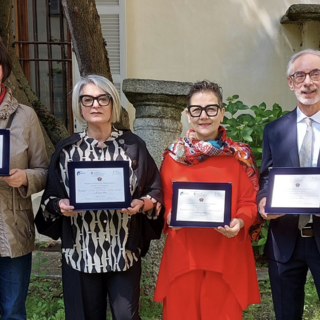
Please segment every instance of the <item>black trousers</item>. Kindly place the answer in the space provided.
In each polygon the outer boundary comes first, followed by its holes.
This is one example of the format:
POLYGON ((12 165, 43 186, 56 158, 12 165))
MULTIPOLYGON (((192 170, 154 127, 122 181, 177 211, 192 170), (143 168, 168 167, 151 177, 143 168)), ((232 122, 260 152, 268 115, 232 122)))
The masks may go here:
POLYGON ((293 254, 289 261, 285 263, 269 260, 269 273, 275 312, 277 320, 302 320, 305 294, 304 287, 308 270, 309 268, 313 276, 318 294, 320 297, 320 255, 314 237, 304 238, 298 235, 293 254))
POLYGON ((62 275, 66 320, 106 320, 107 300, 108 295, 110 304, 113 320, 141 320, 138 312, 139 306, 140 285, 141 271, 141 259, 126 271, 120 272, 96 273, 92 274, 80 272, 75 270, 66 263, 64 258, 62 258, 62 275))

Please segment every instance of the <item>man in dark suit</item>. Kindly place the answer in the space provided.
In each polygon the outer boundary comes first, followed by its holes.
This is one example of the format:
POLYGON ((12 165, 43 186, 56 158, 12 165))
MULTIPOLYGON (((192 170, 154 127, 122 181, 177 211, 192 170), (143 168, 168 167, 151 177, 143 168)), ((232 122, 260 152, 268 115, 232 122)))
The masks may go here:
POLYGON ((263 140, 263 150, 261 167, 260 190, 258 194, 258 208, 262 218, 271 219, 265 252, 269 260, 269 272, 274 306, 277 320, 301 320, 304 306, 304 287, 308 270, 309 268, 313 276, 319 297, 320 295, 320 217, 316 215, 308 216, 307 222, 302 223, 301 215, 294 214, 278 215, 272 215, 265 212, 266 197, 268 184, 269 167, 296 167, 305 166, 320 167, 320 75, 320 51, 308 49, 295 54, 288 63, 287 72, 287 80, 290 90, 294 92, 297 99, 297 108, 265 126, 263 140), (305 142, 309 138, 310 165, 302 165, 305 158, 305 142))

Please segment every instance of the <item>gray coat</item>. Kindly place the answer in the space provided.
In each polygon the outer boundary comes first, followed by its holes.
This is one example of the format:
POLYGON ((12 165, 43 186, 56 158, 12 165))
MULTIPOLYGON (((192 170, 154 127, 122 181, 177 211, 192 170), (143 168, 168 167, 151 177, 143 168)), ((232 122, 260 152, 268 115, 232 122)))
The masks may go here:
POLYGON ((0 257, 18 257, 30 253, 34 248, 34 239, 35 235, 34 222, 34 217, 32 208, 31 195, 42 190, 45 186, 46 181, 48 160, 46 152, 45 144, 41 129, 37 116, 32 108, 19 104, 13 96, 10 89, 6 87, 6 94, 3 101, 0 106, 0 128, 5 129, 10 115, 14 113, 13 121, 10 127, 10 169, 18 168, 26 171, 28 182, 28 187, 12 188, 4 181, 0 179, 0 257))

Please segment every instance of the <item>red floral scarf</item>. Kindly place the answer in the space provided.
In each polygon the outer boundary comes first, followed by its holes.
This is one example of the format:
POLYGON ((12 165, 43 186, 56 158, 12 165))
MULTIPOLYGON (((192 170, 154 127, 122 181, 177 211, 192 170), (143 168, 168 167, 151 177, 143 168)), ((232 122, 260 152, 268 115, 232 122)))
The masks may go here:
MULTIPOLYGON (((195 131, 191 129, 187 131, 186 136, 179 139, 172 143, 169 148, 165 151, 164 155, 168 153, 176 161, 186 165, 195 165, 207 159, 212 156, 233 156, 240 162, 241 166, 246 173, 252 183, 255 190, 259 191, 259 171, 256 165, 255 159, 251 149, 248 144, 240 142, 234 142, 231 138, 227 138, 226 130, 221 125, 218 130, 218 140, 212 141, 209 142, 197 139, 195 131)), ((259 239, 259 232, 260 234, 262 220, 259 214, 254 224, 250 229, 249 233, 250 233, 251 240, 256 241, 259 239)))
POLYGON ((231 138, 227 138, 225 127, 220 126, 218 130, 218 139, 213 145, 207 141, 197 139, 195 131, 192 129, 188 130, 185 137, 180 138, 171 145, 166 152, 176 161, 188 165, 195 165, 203 161, 212 156, 234 156, 240 163, 247 174, 255 189, 257 192, 259 189, 259 172, 251 149, 248 144, 240 142, 234 142, 231 138))

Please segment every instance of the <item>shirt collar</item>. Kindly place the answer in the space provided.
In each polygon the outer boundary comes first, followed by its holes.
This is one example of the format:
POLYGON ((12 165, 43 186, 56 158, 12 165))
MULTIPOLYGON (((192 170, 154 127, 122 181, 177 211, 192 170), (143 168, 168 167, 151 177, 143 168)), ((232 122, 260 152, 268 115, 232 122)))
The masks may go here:
MULTIPOLYGON (((306 118, 308 117, 303 113, 302 112, 299 108, 298 106, 297 108, 297 123, 301 122, 306 118)), ((318 111, 318 112, 310 117, 312 120, 318 123, 320 123, 320 111, 318 111)))

